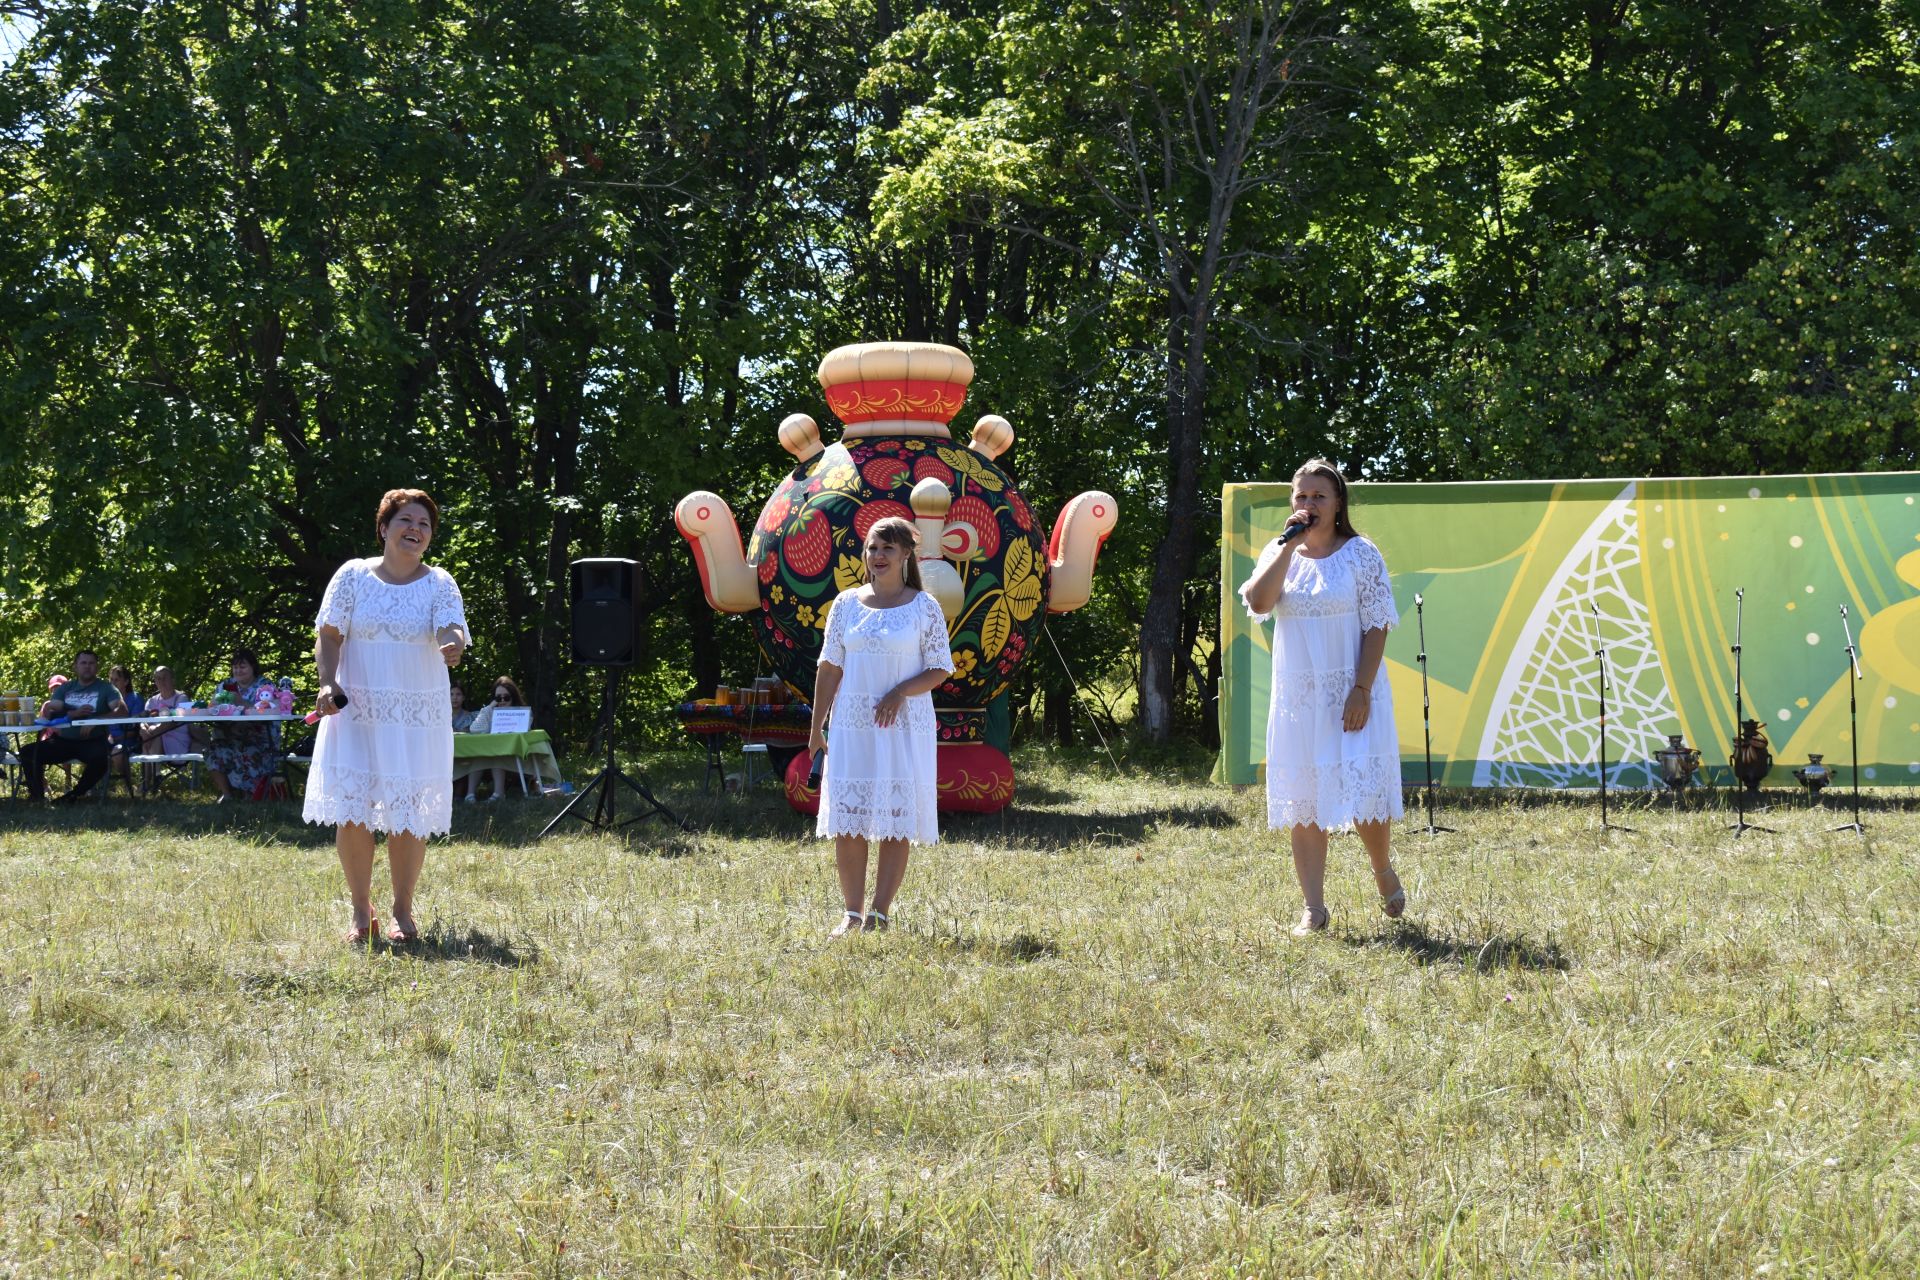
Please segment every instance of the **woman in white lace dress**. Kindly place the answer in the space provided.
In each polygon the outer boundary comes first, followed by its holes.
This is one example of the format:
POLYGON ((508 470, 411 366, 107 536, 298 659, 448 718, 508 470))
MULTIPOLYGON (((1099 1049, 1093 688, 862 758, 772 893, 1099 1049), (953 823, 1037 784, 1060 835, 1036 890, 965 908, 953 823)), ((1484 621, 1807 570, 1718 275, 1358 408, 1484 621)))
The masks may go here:
POLYGON ((1306 906, 1294 933, 1302 935, 1327 928, 1330 919, 1323 895, 1329 832, 1353 828, 1367 851, 1386 916, 1399 918, 1407 899, 1390 857, 1391 822, 1403 814, 1398 738, 1383 658, 1388 629, 1399 623, 1385 561, 1375 544, 1357 534, 1349 520, 1346 481, 1332 463, 1313 458, 1293 476, 1293 512, 1287 524, 1299 534, 1270 542, 1239 594, 1255 621, 1275 618, 1266 766, 1269 826, 1290 829, 1293 862, 1306 906))
POLYGON ((868 584, 841 592, 832 605, 817 673, 810 747, 816 753, 832 743, 826 759, 816 833, 835 840, 836 866, 846 909, 832 936, 888 927, 888 911, 904 877, 911 842, 930 844, 937 842, 937 725, 930 692, 950 676, 951 658, 946 621, 936 600, 921 588, 915 527, 902 517, 888 517, 871 526, 862 549, 868 584), (865 895, 869 840, 879 843, 878 863, 870 906, 865 895))
POLYGON ((327 587, 316 622, 319 726, 303 809, 306 821, 336 826, 336 846, 353 907, 349 942, 364 943, 378 927, 370 901, 376 832, 386 832, 393 900, 388 940, 396 945, 418 941, 411 901, 424 861, 427 836, 450 830, 452 746, 447 669, 457 665, 470 641, 461 594, 450 574, 421 561, 437 530, 438 508, 422 490, 400 489, 385 493, 375 517, 383 554, 342 564, 327 587))

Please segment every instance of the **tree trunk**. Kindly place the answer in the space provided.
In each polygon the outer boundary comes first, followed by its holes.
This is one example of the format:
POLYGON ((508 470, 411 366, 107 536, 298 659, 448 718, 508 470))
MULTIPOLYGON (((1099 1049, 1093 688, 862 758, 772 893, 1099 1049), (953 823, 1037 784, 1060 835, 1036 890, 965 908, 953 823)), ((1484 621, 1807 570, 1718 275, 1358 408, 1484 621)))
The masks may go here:
POLYGON ((1170 292, 1167 337, 1167 413, 1168 431, 1166 531, 1158 546, 1140 634, 1140 705, 1142 729, 1148 741, 1159 743, 1171 739, 1175 720, 1181 667, 1178 649, 1183 628, 1185 584, 1193 559, 1202 503, 1198 488, 1206 376, 1203 356, 1205 294, 1192 288, 1191 275, 1179 273, 1170 292))

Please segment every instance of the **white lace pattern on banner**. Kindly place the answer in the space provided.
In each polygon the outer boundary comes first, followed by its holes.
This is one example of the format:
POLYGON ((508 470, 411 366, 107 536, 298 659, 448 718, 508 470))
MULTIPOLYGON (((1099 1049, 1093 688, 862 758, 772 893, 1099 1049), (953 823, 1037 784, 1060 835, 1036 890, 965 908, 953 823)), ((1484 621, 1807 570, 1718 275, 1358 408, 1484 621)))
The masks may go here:
POLYGON ((1474 786, 1568 787, 1598 785, 1598 666, 1593 652, 1599 642, 1606 646, 1608 667, 1607 785, 1654 787, 1653 753, 1667 747, 1665 730, 1678 716, 1655 646, 1648 610, 1628 587, 1638 576, 1640 554, 1635 485, 1629 484, 1601 513, 1565 557, 1524 626, 1498 687, 1478 754, 1474 786))
POLYGON ((828 805, 816 829, 819 836, 859 835, 872 840, 903 839, 922 844, 937 843, 937 786, 910 779, 835 779, 828 788, 828 805))

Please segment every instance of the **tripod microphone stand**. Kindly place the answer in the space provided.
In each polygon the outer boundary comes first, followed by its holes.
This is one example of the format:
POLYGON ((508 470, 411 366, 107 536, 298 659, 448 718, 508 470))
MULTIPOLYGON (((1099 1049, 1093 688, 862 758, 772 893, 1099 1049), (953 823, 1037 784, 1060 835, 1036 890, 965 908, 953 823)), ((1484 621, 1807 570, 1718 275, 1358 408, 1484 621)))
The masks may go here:
POLYGON ((1850 740, 1852 748, 1852 782, 1851 786, 1853 821, 1830 829, 1834 831, 1850 830, 1863 835, 1866 829, 1860 820, 1857 721, 1857 684, 1861 678, 1856 647, 1850 631, 1847 609, 1843 604, 1839 610, 1845 636, 1849 673, 1849 706, 1850 740))
POLYGON ((1424 638, 1424 602, 1422 594, 1416 593, 1415 600, 1419 642, 1418 660, 1422 677, 1423 727, 1425 758, 1425 805, 1427 822, 1425 831, 1428 835, 1455 831, 1455 829, 1434 824, 1434 782, 1431 755, 1430 704, 1428 680, 1428 659, 1424 638))
POLYGON ((618 830, 658 814, 684 830, 687 826, 657 799, 645 785, 623 772, 616 763, 613 742, 615 695, 618 670, 610 666, 605 672, 602 704, 597 731, 604 743, 605 761, 603 769, 540 831, 540 838, 545 837, 570 816, 582 821, 597 831, 618 830), (623 821, 617 820, 617 799, 620 785, 630 789, 645 806, 642 812, 623 821), (598 796, 591 815, 575 811, 591 796, 598 796))
POLYGON ((1600 635, 1601 620, 1596 607, 1590 603, 1589 608, 1594 620, 1594 655, 1597 663, 1599 707, 1599 773, 1600 827, 1603 832, 1615 831, 1631 833, 1634 829, 1610 823, 1607 816, 1607 772, 1606 745, 1608 668, 1605 648, 1600 635))
MULTIPOLYGON (((1735 751, 1739 751, 1744 720, 1742 674, 1742 639, 1744 588, 1736 588, 1736 629, 1732 652, 1735 659, 1736 718, 1734 735, 1735 751)), ((1774 833, 1773 829, 1746 822, 1744 814, 1745 784, 1736 776, 1734 780, 1736 799, 1736 823, 1729 826, 1736 838, 1749 829, 1774 833)))

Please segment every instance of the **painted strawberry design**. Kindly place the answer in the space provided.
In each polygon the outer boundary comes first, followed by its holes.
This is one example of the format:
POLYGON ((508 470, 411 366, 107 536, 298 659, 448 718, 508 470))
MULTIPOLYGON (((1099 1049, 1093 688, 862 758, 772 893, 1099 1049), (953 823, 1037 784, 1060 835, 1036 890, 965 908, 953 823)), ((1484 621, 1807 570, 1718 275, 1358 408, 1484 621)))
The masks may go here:
POLYGON ((930 478, 936 479, 951 488, 955 479, 952 469, 945 463, 935 456, 927 455, 916 460, 913 467, 913 479, 916 484, 921 481, 930 478))
POLYGON ((762 557, 757 569, 758 579, 763 584, 771 584, 776 576, 778 564, 778 558, 770 553, 762 557))
POLYGON ((792 502, 787 493, 783 490, 770 499, 760 521, 759 528, 769 533, 777 532, 780 524, 792 510, 792 502))
POLYGON ((1016 523, 1022 531, 1030 531, 1033 527, 1033 517, 1030 507, 1022 495, 1010 488, 1007 491, 1008 503, 1016 523))
POLYGON ((1001 536, 996 517, 987 502, 970 494, 954 499, 947 516, 948 523, 964 523, 973 528, 978 536, 981 557, 989 559, 999 551, 1001 536))
POLYGON ((895 516, 913 520, 913 512, 906 504, 889 499, 876 499, 863 504, 854 517, 853 528, 860 544, 864 544, 867 535, 873 525, 882 519, 895 516))
POLYGON ((896 456, 878 456, 867 462, 862 469, 862 477, 874 488, 885 492, 906 485, 911 475, 904 460, 896 456))
POLYGON ((797 574, 805 578, 815 577, 824 572, 830 560, 832 545, 830 522, 821 511, 814 510, 806 513, 787 534, 782 543, 782 555, 787 565, 797 574))

